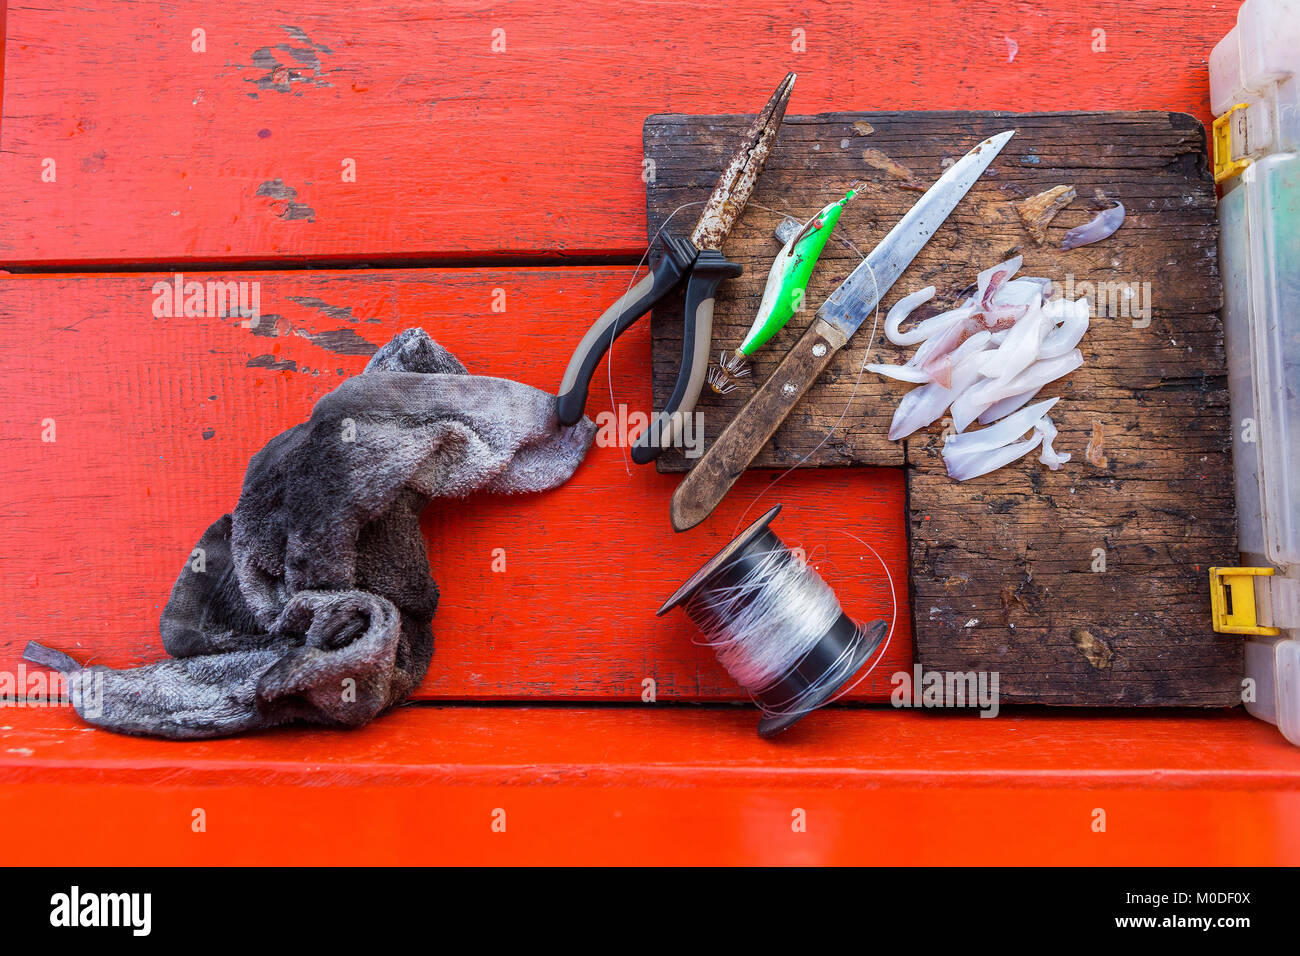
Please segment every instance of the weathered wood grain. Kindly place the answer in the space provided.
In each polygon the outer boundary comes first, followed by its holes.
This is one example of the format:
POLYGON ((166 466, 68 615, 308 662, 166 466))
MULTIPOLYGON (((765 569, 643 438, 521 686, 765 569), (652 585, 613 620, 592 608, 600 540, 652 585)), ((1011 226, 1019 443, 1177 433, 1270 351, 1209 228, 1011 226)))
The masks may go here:
POLYGON ((918 7, 910 0, 803 3, 799 0, 737 0, 717 9, 647 0, 598 5, 556 0, 446 0, 435 5, 210 2, 71 4, 12 0, 8 5, 3 117, 0 129, 0 262, 25 264, 329 261, 371 262, 494 255, 559 259, 581 255, 639 255, 644 238, 641 124, 647 114, 742 112, 757 109, 787 68, 799 72, 791 114, 836 109, 965 109, 1186 108, 1208 122, 1207 52, 1234 25, 1235 5, 1158 0, 1058 0, 1009 6, 1000 0, 918 7), (355 160, 356 181, 344 181, 343 160, 355 160), (56 163, 56 180, 42 179, 47 159, 56 163), (1008 63, 1007 35, 1019 45, 1008 63))
MULTIPOLYGON (((750 207, 725 250, 747 273, 720 289, 714 316, 715 351, 735 347, 752 320, 775 249, 776 208, 804 218, 860 179, 864 191, 847 209, 837 232, 864 253, 880 240, 944 166, 986 135, 1014 127, 1018 134, 882 302, 882 310, 923 284, 940 288, 932 312, 959 296, 979 270, 1017 253, 1024 256, 1023 272, 1062 282, 1066 294, 1094 299, 1094 319, 1083 341, 1084 367, 1040 393, 1063 399, 1051 415, 1061 431, 1055 447, 1075 457, 1056 474, 1030 459, 965 484, 949 480, 940 456, 943 421, 896 444, 885 437, 897 402, 912 386, 857 373, 865 361, 904 362, 913 349, 895 347, 868 322, 838 355, 756 461, 764 466, 848 464, 907 465, 913 606, 918 661, 939 671, 999 670, 1005 700, 1043 703, 1230 706, 1240 701, 1241 642, 1210 630, 1207 567, 1233 560, 1235 533, 1213 184, 1205 167, 1203 128, 1189 115, 1157 113, 994 114, 986 113, 889 113, 789 117, 750 207), (1012 204, 1057 184, 1075 185, 1080 198, 1055 217, 1041 246, 1027 232, 1012 204), (1058 248, 1061 235, 1095 215, 1097 190, 1128 209, 1126 224, 1107 241, 1065 253, 1058 248)), ((651 231, 681 204, 708 193, 710 175, 744 118, 663 116, 646 121, 647 152, 657 160, 658 179, 646 191, 651 231)), ((852 250, 832 239, 809 292, 808 307, 757 356, 753 381, 763 383, 825 297, 859 261, 852 250)), ((655 313, 655 397, 659 401, 681 345, 677 303, 655 313)), ((707 438, 716 435, 757 387, 751 383, 724 397, 709 394, 700 403, 707 438)), ((664 471, 688 468, 684 456, 663 456, 664 471)))
MULTIPOLYGON (((185 273, 187 280, 259 282, 262 314, 255 330, 223 317, 155 318, 153 284, 173 274, 136 273, 0 277, 0 445, 5 492, 0 509, 0 584, 5 594, 6 626, 0 637, 0 670, 14 671, 29 638, 66 650, 80 659, 122 667, 163 657, 156 621, 182 563, 207 525, 234 506, 248 459, 274 434, 306 418, 314 401, 365 365, 366 354, 405 326, 421 325, 477 373, 506 376, 553 392, 585 325, 625 285, 630 268, 185 273)), ((420 697, 640 700, 651 678, 658 699, 735 699, 742 696, 682 615, 654 617, 661 602, 724 542, 770 474, 752 473, 718 520, 693 535, 673 535, 666 516, 673 479, 625 462, 611 409, 648 409, 648 322, 622 337, 596 377, 587 412, 609 429, 569 484, 545 495, 487 496, 432 506, 423 518, 431 565, 442 592, 433 663, 420 697)), ((837 513, 822 500, 852 498, 897 581, 901 624, 887 664, 858 689, 863 700, 888 697, 888 675, 911 658, 905 577, 904 486, 901 473, 842 472, 811 475, 787 501, 787 513, 798 529, 831 528, 837 513)), ((888 615, 891 599, 881 574, 862 578, 843 574, 845 600, 864 615, 888 615)))

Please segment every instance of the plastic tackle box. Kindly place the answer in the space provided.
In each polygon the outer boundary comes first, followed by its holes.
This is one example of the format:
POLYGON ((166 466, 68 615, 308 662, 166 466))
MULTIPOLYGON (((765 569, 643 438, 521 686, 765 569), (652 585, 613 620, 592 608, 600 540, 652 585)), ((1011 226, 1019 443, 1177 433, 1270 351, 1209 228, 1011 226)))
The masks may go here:
POLYGON ((1289 741, 1300 746, 1300 151, 1300 0, 1245 0, 1238 13, 1237 25, 1215 48, 1209 61, 1215 177, 1220 186, 1220 263, 1224 284, 1224 321, 1234 433, 1233 444, 1242 567, 1211 569, 1215 629, 1247 635, 1245 705, 1251 714, 1276 724, 1289 741))

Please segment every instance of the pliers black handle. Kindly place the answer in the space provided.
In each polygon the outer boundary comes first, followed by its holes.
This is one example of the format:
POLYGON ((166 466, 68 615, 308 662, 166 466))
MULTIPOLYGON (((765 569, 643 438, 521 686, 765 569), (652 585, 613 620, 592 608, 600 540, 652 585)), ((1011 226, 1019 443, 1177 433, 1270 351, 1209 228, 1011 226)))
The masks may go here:
POLYGON ((725 279, 740 275, 744 269, 715 250, 699 251, 688 239, 664 234, 660 259, 649 274, 611 305, 588 331, 572 356, 562 381, 557 402, 557 416, 561 425, 572 425, 582 417, 592 377, 615 338, 667 297, 687 278, 682 364, 670 400, 632 444, 631 458, 640 465, 653 461, 680 436, 683 417, 693 411, 706 377, 712 329, 714 298, 718 285, 725 279))

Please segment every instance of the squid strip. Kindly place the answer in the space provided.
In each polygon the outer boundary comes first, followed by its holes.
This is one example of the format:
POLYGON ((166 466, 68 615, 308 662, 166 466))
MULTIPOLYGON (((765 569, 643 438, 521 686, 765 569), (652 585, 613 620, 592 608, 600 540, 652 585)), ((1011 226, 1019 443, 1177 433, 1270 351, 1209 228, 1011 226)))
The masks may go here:
POLYGON ((978 319, 967 310, 955 310, 942 316, 926 320, 927 323, 943 317, 943 324, 937 324, 907 364, 914 367, 921 367, 934 358, 948 354, 983 328, 982 321, 978 319))
POLYGON ((1032 305, 1041 297, 1045 297, 1051 286, 1051 280, 1026 277, 1020 277, 1005 283, 997 297, 998 305, 1032 305))
POLYGON ((1009 379, 1021 373, 1039 358, 1041 345, 1047 330, 1047 317, 1042 308, 1035 308, 1012 328, 997 349, 984 359, 984 374, 995 379, 1009 379))
POLYGON ((1092 220, 1067 232, 1060 246, 1061 250, 1069 250, 1100 241, 1114 234, 1124 222, 1126 214, 1122 203, 1116 202, 1115 206, 1100 213, 1092 220))
POLYGON ((963 481, 990 473, 1024 456, 1038 446, 1042 440, 1042 435, 1036 432, 1033 438, 1004 446, 980 456, 969 456, 956 464, 949 462, 945 453, 945 460, 948 464, 948 474, 956 480, 963 481))
MULTIPOLYGON (((973 333, 955 349, 945 355, 936 357, 925 363, 920 369, 930 376, 930 380, 938 383, 947 388, 955 387, 953 379, 955 369, 968 358, 982 352, 986 347, 992 338, 992 333, 982 330, 973 333)), ((980 356, 980 360, 968 364, 964 387, 974 382, 978 378, 984 356, 980 356)))
POLYGON ((1039 354, 1040 358, 1055 358, 1068 352, 1076 347, 1089 327, 1090 311, 1087 300, 1081 299, 1071 303, 1064 303, 1065 316, 1060 325, 1048 332, 1042 343, 1039 354))
POLYGON ((865 370, 900 381, 921 384, 929 383, 931 378, 929 373, 919 368, 908 366, 872 363, 865 366, 865 370))
POLYGON ((934 381, 908 392, 901 401, 892 420, 889 435, 890 440, 899 440, 932 423, 940 417, 957 395, 974 383, 978 377, 978 361, 982 344, 976 336, 963 345, 975 344, 968 355, 962 355, 951 372, 951 388, 934 381))
POLYGON ((1034 397, 1042 389, 1032 389, 993 404, 979 416, 978 422, 985 425, 989 424, 1017 410, 1034 397))
POLYGON ((1008 281, 1018 272, 1023 260, 1023 256, 1016 256, 1011 259, 982 271, 977 278, 977 291, 974 297, 977 303, 986 304, 989 299, 988 291, 990 286, 996 286, 1008 281), (997 276, 997 283, 993 282, 997 276))
POLYGON ((926 338, 927 333, 921 331, 921 326, 908 333, 900 333, 899 328, 901 324, 914 309, 934 297, 936 290, 934 286, 929 286, 910 294, 899 300, 890 310, 886 317, 885 328, 886 335, 891 342, 897 345, 910 345, 919 343, 926 338))
POLYGON ((973 433, 950 436, 945 444, 942 453, 949 475, 957 480, 964 480, 991 472, 1023 456, 1051 436, 1039 427, 1049 411, 1059 399, 1051 399, 1034 405, 1015 413, 997 424, 973 433), (1019 440, 1032 429, 1035 433, 1030 440, 1019 440))
POLYGON ((1031 389, 1037 389, 1077 369, 1082 363, 1082 354, 1076 349, 1060 357, 1040 360, 1010 380, 996 379, 986 379, 961 394, 952 404, 952 415, 954 426, 961 433, 987 409, 995 403, 1031 389))
POLYGON ((954 391, 932 382, 908 392, 899 403, 892 420, 888 438, 892 441, 907 437, 920 428, 925 427, 938 419, 953 400, 954 391))
POLYGON ((973 432, 949 436, 944 446, 945 457, 950 456, 958 457, 969 454, 986 452, 1003 446, 1012 441, 1022 438, 1059 402, 1059 398, 1052 398, 1025 407, 993 425, 973 432))
POLYGON ((1067 453, 1057 453, 1052 446, 1057 434, 1057 430, 1050 418, 1045 414, 1035 426, 1035 430, 1042 438, 1042 448, 1039 461, 1053 471, 1058 470, 1061 465, 1069 461, 1073 455, 1067 453))

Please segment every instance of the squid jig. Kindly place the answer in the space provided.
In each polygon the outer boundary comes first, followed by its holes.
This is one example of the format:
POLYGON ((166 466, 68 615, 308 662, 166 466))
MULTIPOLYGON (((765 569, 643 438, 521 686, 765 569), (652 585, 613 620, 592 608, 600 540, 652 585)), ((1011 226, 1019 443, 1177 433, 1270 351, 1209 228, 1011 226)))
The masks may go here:
POLYGON ((850 188, 844 198, 831 203, 824 207, 787 240, 772 264, 757 315, 741 345, 729 354, 723 351, 708 373, 709 386, 718 394, 726 394, 737 388, 737 380, 751 375, 748 359, 778 332, 802 306, 806 288, 814 268, 847 203, 856 195, 856 190, 850 188))

